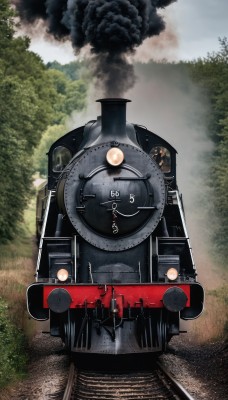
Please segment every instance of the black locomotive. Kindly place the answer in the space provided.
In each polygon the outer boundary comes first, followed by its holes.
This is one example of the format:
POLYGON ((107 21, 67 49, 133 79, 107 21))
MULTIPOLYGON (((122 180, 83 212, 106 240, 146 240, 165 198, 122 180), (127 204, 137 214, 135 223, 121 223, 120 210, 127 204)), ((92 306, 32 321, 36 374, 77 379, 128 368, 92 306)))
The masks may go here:
POLYGON ((176 181, 176 150, 160 137, 141 126, 126 123, 126 99, 101 99, 102 112, 100 117, 72 131, 53 143, 48 154, 48 183, 38 192, 37 211, 37 234, 40 238, 36 277, 36 282, 30 285, 27 291, 28 310, 32 317, 38 320, 50 320, 50 334, 61 337, 69 351, 76 353, 121 355, 164 351, 168 342, 173 335, 178 335, 180 319, 194 319, 202 313, 204 294, 203 289, 196 279, 196 271, 185 223, 183 208, 176 181))

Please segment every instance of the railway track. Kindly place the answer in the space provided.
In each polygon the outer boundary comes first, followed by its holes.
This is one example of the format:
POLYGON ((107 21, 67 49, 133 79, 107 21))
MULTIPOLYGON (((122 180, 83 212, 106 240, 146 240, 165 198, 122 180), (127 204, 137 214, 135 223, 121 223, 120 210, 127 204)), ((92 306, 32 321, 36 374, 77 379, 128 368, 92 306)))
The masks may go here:
POLYGON ((182 386, 175 378, 161 363, 157 363, 155 367, 149 371, 132 372, 124 373, 108 373, 83 370, 77 370, 72 362, 69 371, 69 378, 64 393, 63 400, 137 400, 135 399, 150 400, 159 399, 166 400, 194 400, 193 398, 182 386))

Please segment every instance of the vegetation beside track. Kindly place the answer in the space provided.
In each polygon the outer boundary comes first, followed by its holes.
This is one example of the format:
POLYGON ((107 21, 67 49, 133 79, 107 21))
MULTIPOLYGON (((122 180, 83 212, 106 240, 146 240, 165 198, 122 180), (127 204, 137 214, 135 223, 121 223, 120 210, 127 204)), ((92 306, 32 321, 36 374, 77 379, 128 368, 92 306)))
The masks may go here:
POLYGON ((23 377, 26 371, 27 361, 27 349, 26 351, 27 343, 25 337, 22 331, 18 328, 11 322, 10 313, 10 308, 4 300, 0 297, 0 355, 1 353, 0 362, 0 389, 8 384, 13 382, 17 379, 23 377))
POLYGON ((228 343, 228 285, 224 283, 224 285, 216 289, 208 291, 208 295, 211 296, 211 297, 216 304, 220 305, 217 316, 217 321, 213 322, 217 324, 222 321, 222 328, 218 335, 220 337, 228 343), (223 310, 223 313, 220 311, 223 310))
POLYGON ((30 205, 25 214, 25 219, 26 223, 20 227, 19 232, 16 239, 10 243, 0 246, 0 324, 0 389, 21 378, 26 374, 26 370, 28 359, 28 338, 33 335, 34 325, 31 321, 28 325, 27 321, 25 292, 27 284, 32 281, 34 272, 33 255, 33 243, 32 236, 34 232, 35 210, 35 202, 33 201, 30 205))

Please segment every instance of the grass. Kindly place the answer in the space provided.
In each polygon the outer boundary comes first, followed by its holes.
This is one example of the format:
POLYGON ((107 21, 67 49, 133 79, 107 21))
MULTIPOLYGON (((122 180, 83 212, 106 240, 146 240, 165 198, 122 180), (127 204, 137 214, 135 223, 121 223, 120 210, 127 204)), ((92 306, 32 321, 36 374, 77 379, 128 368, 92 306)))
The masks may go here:
POLYGON ((23 257, 28 258, 32 258, 33 254, 32 238, 35 233, 35 196, 31 201, 29 205, 24 214, 24 220, 22 224, 20 224, 16 238, 10 243, 0 245, 0 270, 2 269, 2 265, 8 260, 12 260, 23 257))
POLYGON ((228 285, 223 285, 214 290, 206 290, 205 297, 205 307, 203 312, 201 316, 195 320, 190 321, 186 324, 186 328, 191 335, 193 341, 200 343, 204 343, 208 341, 221 339, 222 340, 228 340, 228 306, 227 308, 228 300, 228 285))
POLYGON ((23 328, 23 322, 22 313, 24 313, 25 307, 25 290, 29 282, 33 281, 34 269, 33 257, 34 249, 34 245, 32 237, 34 235, 35 225, 35 201, 33 199, 25 213, 24 222, 19 229, 19 233, 15 239, 11 243, 0 246, 0 292, 3 299, 7 301, 10 311, 10 317, 13 323, 20 328, 23 328))
MULTIPOLYGON (((33 258, 34 248, 33 237, 35 229, 35 199, 33 199, 25 213, 24 219, 24 223, 20 226, 18 235, 11 243, 0 246, 0 291, 1 295, 0 300, 0 384, 1 388, 23 376, 26 370, 27 356, 26 344, 28 340, 23 332, 26 328, 26 322, 27 318, 26 309, 26 288, 30 282, 34 281, 34 265, 33 258)), ((31 335, 32 332, 25 332, 31 335)), ((34 329, 30 327, 31 331, 34 329)))
POLYGON ((216 321, 215 323, 218 330, 218 332, 217 336, 219 336, 223 338, 227 341, 228 341, 228 285, 226 284, 219 288, 212 290, 208 291, 208 295, 209 295, 213 303, 215 303, 214 302, 218 304, 218 309, 216 313, 215 312, 216 321), (220 326, 220 331, 219 329, 220 326))
POLYGON ((5 386, 24 376, 26 369, 28 357, 27 354, 27 343, 24 335, 20 329, 19 329, 11 322, 9 317, 10 311, 6 302, 0 297, 0 355, 1 353, 0 362, 0 388, 5 386))

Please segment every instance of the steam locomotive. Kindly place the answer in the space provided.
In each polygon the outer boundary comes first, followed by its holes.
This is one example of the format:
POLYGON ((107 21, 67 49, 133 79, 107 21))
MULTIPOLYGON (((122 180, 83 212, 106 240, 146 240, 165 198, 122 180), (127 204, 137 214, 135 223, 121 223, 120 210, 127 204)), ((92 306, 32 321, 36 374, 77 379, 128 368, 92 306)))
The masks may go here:
POLYGON ((187 320, 197 318, 203 310, 204 292, 202 287, 196 280, 197 275, 186 227, 182 201, 176 182, 176 151, 169 143, 144 127, 126 122, 126 104, 129 100, 115 98, 98 100, 101 104, 101 116, 68 133, 52 144, 48 154, 48 182, 40 189, 37 199, 37 235, 39 239, 39 248, 35 282, 27 288, 27 305, 30 315, 37 320, 50 320, 50 335, 61 337, 67 349, 72 353, 98 355, 125 355, 163 352, 172 336, 180 334, 180 319, 187 320))

